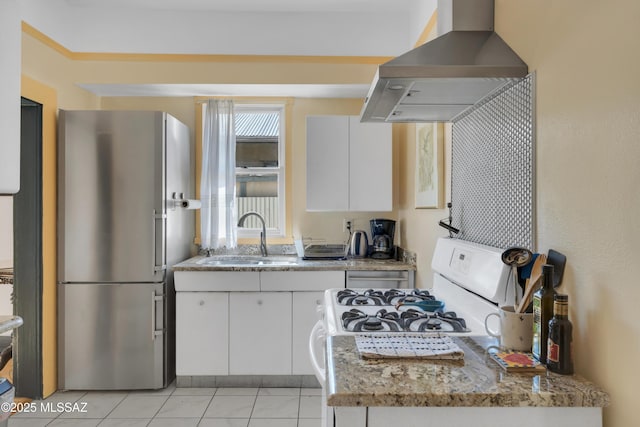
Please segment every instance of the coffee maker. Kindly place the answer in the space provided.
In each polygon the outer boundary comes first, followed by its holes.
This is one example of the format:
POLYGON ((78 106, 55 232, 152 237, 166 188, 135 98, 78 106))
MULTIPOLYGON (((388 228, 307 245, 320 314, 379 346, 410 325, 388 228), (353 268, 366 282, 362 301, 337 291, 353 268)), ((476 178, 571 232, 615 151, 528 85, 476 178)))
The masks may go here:
POLYGON ((372 248, 370 256, 371 258, 380 259, 390 259, 395 257, 394 235, 395 229, 395 221, 387 219, 372 219, 370 222, 372 241, 372 248))

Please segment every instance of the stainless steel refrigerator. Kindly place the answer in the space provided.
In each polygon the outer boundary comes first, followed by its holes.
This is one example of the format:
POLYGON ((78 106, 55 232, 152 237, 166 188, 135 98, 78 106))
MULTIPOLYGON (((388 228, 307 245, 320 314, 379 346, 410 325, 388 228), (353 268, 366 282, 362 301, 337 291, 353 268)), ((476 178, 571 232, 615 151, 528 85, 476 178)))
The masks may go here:
POLYGON ((192 194, 191 166, 191 149, 188 127, 167 113, 146 111, 59 111, 58 141, 58 386, 65 390, 163 389, 175 376, 175 293, 171 265, 189 257, 194 231, 194 211, 177 208, 174 199, 187 198, 192 194))

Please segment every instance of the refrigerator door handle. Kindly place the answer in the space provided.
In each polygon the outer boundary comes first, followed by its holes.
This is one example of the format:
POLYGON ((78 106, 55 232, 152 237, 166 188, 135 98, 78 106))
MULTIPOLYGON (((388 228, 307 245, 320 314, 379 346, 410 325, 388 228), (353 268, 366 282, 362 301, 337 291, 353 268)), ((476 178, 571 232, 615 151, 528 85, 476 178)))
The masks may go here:
POLYGON ((152 236, 153 258, 152 262, 153 270, 152 270, 154 274, 160 271, 166 270, 167 266, 163 261, 165 260, 165 247, 163 244, 161 249, 162 255, 161 262, 159 265, 157 262, 157 243, 156 239, 157 227, 157 222, 161 220, 163 229, 164 231, 164 224, 166 220, 167 216, 166 214, 157 214, 155 208, 153 211, 153 219, 152 223, 153 225, 152 236))
POLYGON ((164 332, 164 329, 156 330, 156 306, 158 302, 164 302, 164 296, 160 295, 160 296, 156 295, 155 291, 152 291, 151 302, 152 302, 151 317, 151 330, 152 332, 151 337, 153 342, 157 336, 162 336, 164 332))

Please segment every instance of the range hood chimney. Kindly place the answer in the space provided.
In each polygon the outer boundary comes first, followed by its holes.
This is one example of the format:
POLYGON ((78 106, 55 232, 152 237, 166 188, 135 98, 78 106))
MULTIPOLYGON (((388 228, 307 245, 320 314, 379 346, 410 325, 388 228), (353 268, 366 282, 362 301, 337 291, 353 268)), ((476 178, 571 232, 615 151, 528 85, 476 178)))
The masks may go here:
POLYGON ((450 121, 476 103, 505 85, 523 78, 528 74, 528 67, 514 51, 494 32, 494 0, 438 0, 438 31, 439 37, 379 66, 361 113, 361 122, 435 122, 450 121))

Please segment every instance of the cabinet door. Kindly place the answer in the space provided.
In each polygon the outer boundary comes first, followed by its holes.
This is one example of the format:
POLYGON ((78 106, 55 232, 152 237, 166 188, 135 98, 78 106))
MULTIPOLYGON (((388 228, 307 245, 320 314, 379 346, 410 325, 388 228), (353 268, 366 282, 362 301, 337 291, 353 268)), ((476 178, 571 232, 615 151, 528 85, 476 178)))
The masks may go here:
POLYGON ((347 211, 349 194, 349 121, 348 116, 309 116, 307 120, 307 211, 347 211))
POLYGON ((0 52, 2 52, 2 61, 0 61, 0 81, 2 81, 2 94, 0 98, 0 127, 2 131, 2 139, 0 143, 0 194, 16 194, 20 188, 20 148, 21 138, 20 131, 21 111, 19 102, 21 93, 21 12, 19 2, 15 1, 0 1, 0 52))
POLYGON ((291 375, 292 297, 290 292, 239 292, 230 294, 230 334, 229 338, 230 352, 230 375, 291 375))
POLYGON ((229 375, 229 292, 176 292, 176 375, 229 375))
POLYGON ((350 136, 349 149, 350 166, 349 171, 349 211, 392 211, 392 142, 391 125, 386 123, 360 123, 358 116, 349 116, 349 132, 350 136))
MULTIPOLYGON (((0 269, 13 267, 14 263, 13 258, 13 197, 9 196, 0 196, 0 269)), ((0 314, 13 314, 12 310, 9 312, 0 312, 0 314)), ((10 302, 9 297, 5 301, 10 302)))
POLYGON ((308 346, 309 336, 314 325, 320 318, 317 312, 317 308, 322 302, 323 292, 293 292, 293 310, 292 367, 292 374, 297 375, 313 375, 314 373, 310 361, 308 346))

